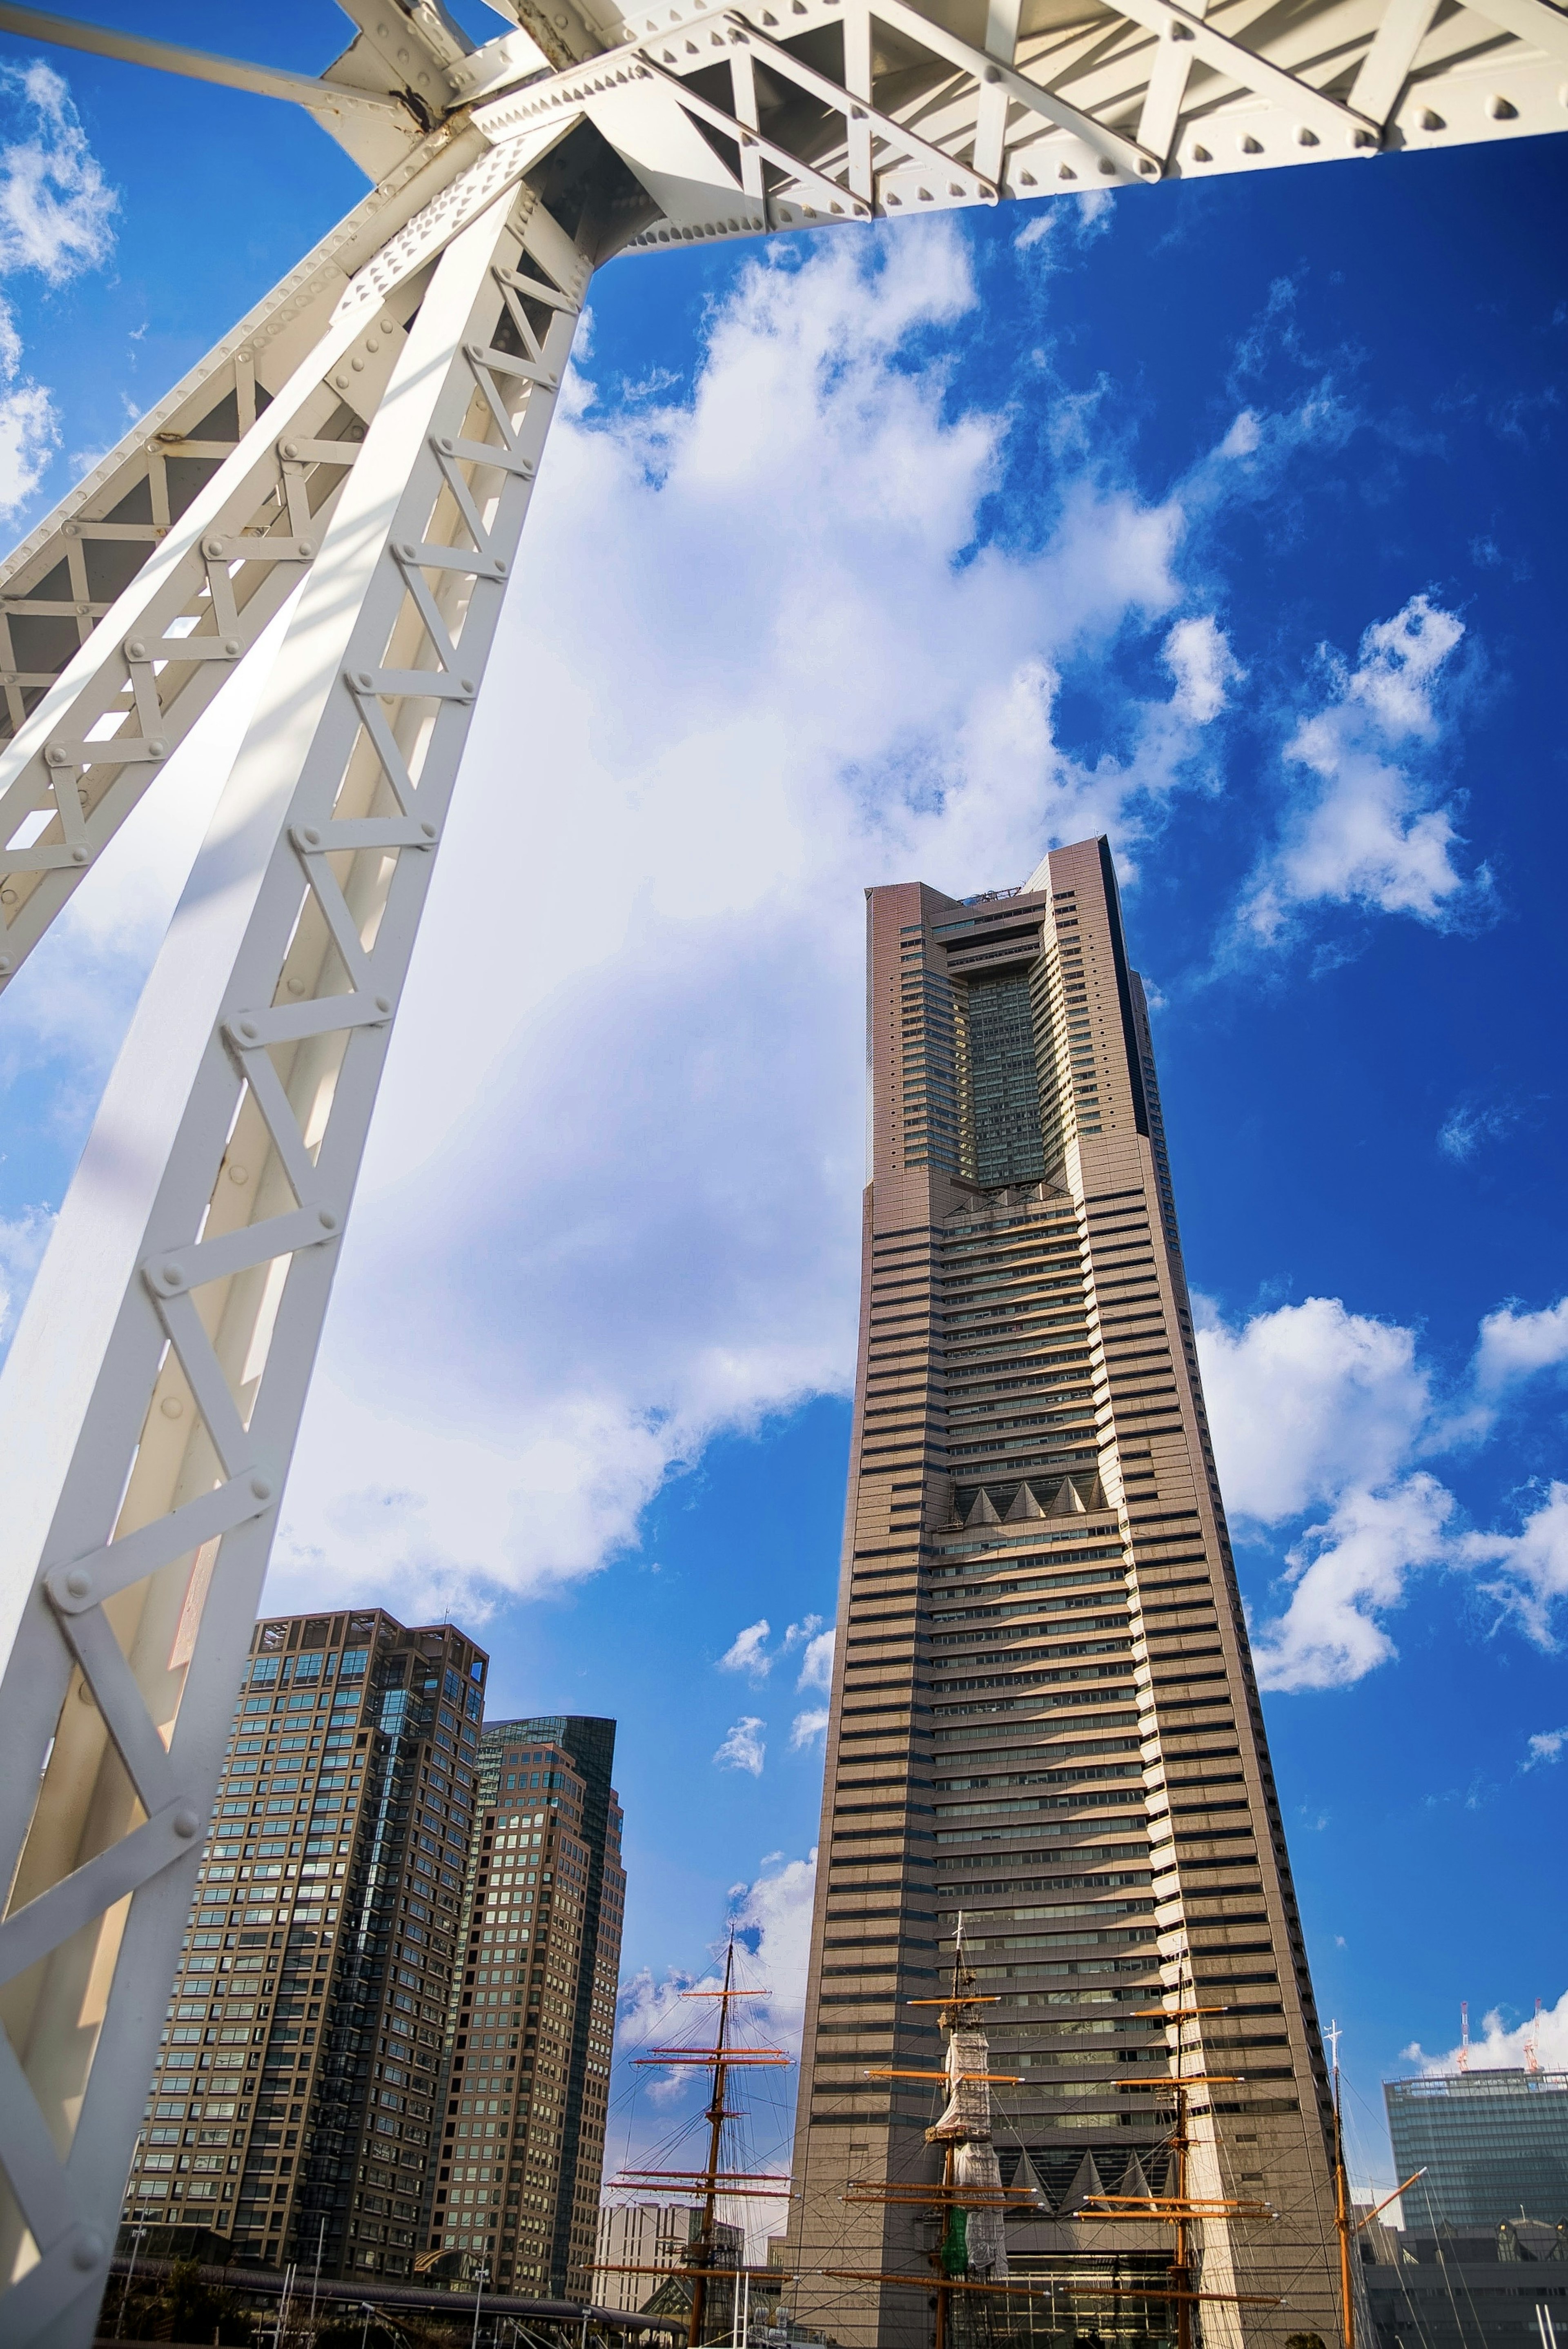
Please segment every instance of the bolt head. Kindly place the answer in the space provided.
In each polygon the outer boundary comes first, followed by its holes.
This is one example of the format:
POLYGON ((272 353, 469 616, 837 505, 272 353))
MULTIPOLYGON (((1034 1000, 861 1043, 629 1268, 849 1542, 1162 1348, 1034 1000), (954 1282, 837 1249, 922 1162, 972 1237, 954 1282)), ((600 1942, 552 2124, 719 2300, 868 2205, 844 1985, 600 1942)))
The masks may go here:
POLYGON ((425 822, 421 824, 421 830, 423 836, 429 840, 433 841, 437 836, 437 828, 432 823, 425 822))
POLYGON ((230 657, 238 657, 242 649, 240 640, 233 637, 223 639, 223 652, 230 657))
POLYGON ((287 440, 280 443, 279 452, 282 457, 288 460, 296 459, 299 453, 299 445, 296 440, 287 440))
POLYGON ((374 679, 371 672, 362 671, 355 674, 354 682, 358 690, 369 692, 374 690, 374 679))
POLYGON ((254 1041, 259 1032, 254 1022, 249 1019, 242 1019, 236 1022, 236 1031, 241 1038, 248 1041, 254 1041))
POLYGON ((199 1832, 201 1823, 199 1816, 192 1806, 183 1806, 172 1815, 171 1823, 174 1833, 183 1840, 189 1840, 199 1832))
POLYGON ((148 744, 149 752, 155 759, 161 760, 167 756, 169 746, 163 738, 152 738, 148 744))
POLYGON ((85 846, 78 845, 71 850, 72 864, 79 866, 87 864, 89 860, 89 852, 85 846))
POLYGON ((184 1287, 184 1276, 182 1268, 178 1264, 171 1263, 161 1268, 159 1278, 161 1285, 171 1290, 177 1290, 184 1287))
POLYGON ((65 1578, 65 1588, 69 1596, 78 1600, 88 1597, 91 1589, 91 1576, 86 1568, 78 1567, 71 1569, 65 1578))
POLYGON ((67 755, 64 748, 57 744, 51 744, 47 747, 45 754, 47 763, 55 766, 60 766, 68 763, 67 755))
POLYGON ((104 2256, 104 2244, 102 2237, 95 2230, 88 2229, 78 2231, 73 2243, 70 2257, 73 2267, 83 2272, 89 2271, 99 2265, 104 2256))
POLYGON ((297 543, 297 554, 300 558, 306 560, 314 560, 317 550, 315 542, 308 538, 301 538, 297 543))
POLYGON ((374 999, 376 1009, 384 1014, 389 1014, 392 1009, 392 1000, 389 997, 383 994, 378 994, 374 999))
POLYGON ((450 437, 439 437, 435 444, 439 453, 449 456, 455 454, 455 441, 450 437))
POLYGON ((256 1475, 250 1479, 250 1490, 254 1499, 264 1502, 271 1499, 273 1488, 271 1481, 264 1475, 256 1475))
POLYGON ((125 654, 129 659, 142 660, 147 657, 145 642, 140 639, 128 640, 124 647, 125 654))
POLYGON ((314 846, 319 845, 321 839, 320 830, 313 826, 306 826, 301 829, 301 838, 307 845, 314 846))
POLYGON ((210 535, 202 541, 202 554, 210 559, 221 559, 225 552, 225 542, 221 536, 210 535))
POLYGON ((467 678, 463 678, 459 680, 461 691, 467 696, 472 696, 477 689, 473 679, 467 678))

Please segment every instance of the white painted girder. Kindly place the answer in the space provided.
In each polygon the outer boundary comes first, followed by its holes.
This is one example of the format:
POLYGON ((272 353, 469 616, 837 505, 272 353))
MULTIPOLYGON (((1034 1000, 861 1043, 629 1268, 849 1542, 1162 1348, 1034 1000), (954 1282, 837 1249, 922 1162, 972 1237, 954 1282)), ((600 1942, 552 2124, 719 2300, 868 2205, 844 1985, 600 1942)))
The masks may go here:
POLYGON ((0 1930, 0 2317, 5 2344, 78 2349, 91 2333, 283 1489, 399 996, 591 263, 519 179, 539 139, 483 156, 433 223, 410 224, 339 304, 349 326, 380 320, 396 289, 419 303, 312 565, 105 1100, 0 1381, 0 1453, 13 1466, 0 1523, 0 1704, 10 1766, 0 1777, 0 1856, 10 1894, 0 1930))

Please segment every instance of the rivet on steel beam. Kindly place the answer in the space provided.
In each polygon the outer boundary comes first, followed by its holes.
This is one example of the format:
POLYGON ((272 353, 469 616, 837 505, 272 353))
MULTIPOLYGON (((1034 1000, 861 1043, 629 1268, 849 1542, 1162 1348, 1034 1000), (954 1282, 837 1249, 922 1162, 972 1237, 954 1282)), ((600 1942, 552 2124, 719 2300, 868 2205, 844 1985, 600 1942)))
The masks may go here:
POLYGON ((176 1811, 173 1815, 171 1822, 174 1834, 183 1840, 190 1840, 198 1833, 201 1823, 199 1816, 192 1807, 186 1806, 176 1811))
POLYGON ((79 1600, 85 1599, 89 1594, 92 1587, 90 1573, 84 1568, 78 1567, 68 1571, 64 1580, 65 1589, 71 1598, 79 1600))

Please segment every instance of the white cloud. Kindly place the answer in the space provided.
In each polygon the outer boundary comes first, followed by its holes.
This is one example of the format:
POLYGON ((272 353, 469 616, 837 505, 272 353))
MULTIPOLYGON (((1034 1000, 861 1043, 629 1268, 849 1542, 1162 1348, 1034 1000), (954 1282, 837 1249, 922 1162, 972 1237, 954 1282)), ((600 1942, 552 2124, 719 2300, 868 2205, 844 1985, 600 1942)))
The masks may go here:
POLYGON ((770 1624, 764 1617, 741 1630, 729 1648, 718 1661, 718 1670, 745 1673, 756 1682, 765 1678, 771 1670, 773 1659, 766 1653, 766 1643, 770 1635, 770 1624))
POLYGON ((1379 1618, 1403 1605, 1411 1570, 1440 1562, 1449 1552, 1447 1526, 1455 1506, 1452 1495, 1431 1475, 1417 1472, 1378 1495, 1357 1489, 1345 1495, 1325 1524, 1311 1527, 1288 1554, 1286 1581, 1292 1592, 1286 1612, 1254 1637, 1253 1652, 1261 1687, 1280 1692, 1348 1686, 1398 1652, 1379 1618))
POLYGON ((712 1757, 714 1764, 722 1767, 741 1770, 759 1778, 763 1773, 765 1760, 765 1746, 760 1733, 767 1727, 764 1721, 755 1716, 743 1716, 732 1726, 712 1757))
POLYGON ((836 1631, 833 1626, 810 1638, 806 1644, 796 1685, 798 1691, 819 1690, 826 1692, 830 1688, 835 1650, 836 1631))
POLYGON ((65 81, 41 60, 0 72, 0 96, 20 119, 19 134, 0 146, 0 270, 34 269, 56 285, 104 262, 113 249, 112 216, 119 203, 89 147, 65 81))
MULTIPOLYGON (((1553 2007, 1543 2008, 1538 2016, 1510 2025, 1500 2007, 1487 2012, 1480 2036, 1472 2035, 1467 2058, 1470 2070, 1523 2069, 1532 2048, 1542 2071, 1568 2071, 1568 1992, 1564 1992, 1553 2007)), ((1428 2055, 1417 2042, 1401 2053, 1418 2064, 1425 2075, 1452 2074, 1459 2066, 1461 2050, 1458 2045, 1442 2054, 1428 2055)))
POLYGON ((1542 1649, 1554 1650, 1558 1644, 1553 1620, 1556 1603, 1568 1596, 1568 1483, 1552 1481, 1540 1505, 1527 1515, 1518 1535, 1474 1532, 1463 1537, 1459 1548, 1466 1564, 1475 1569, 1494 1568, 1495 1578, 1483 1581, 1482 1588, 1517 1619, 1527 1637, 1542 1649))
POLYGON ((1413 1330, 1349 1312, 1339 1299, 1313 1298, 1254 1316, 1237 1330, 1199 1299, 1197 1342, 1221 1483, 1229 1508, 1266 1524, 1278 1523, 1337 1496, 1354 1484, 1376 1485, 1397 1471, 1407 1456, 1430 1409, 1429 1381, 1417 1362, 1413 1330))
POLYGON ((1532 1734, 1528 1741, 1527 1759, 1520 1767, 1526 1772, 1541 1765, 1554 1763, 1559 1759, 1564 1745, 1568 1744, 1568 1727, 1532 1734))
POLYGON ((1201 725, 1211 722, 1226 706, 1228 686, 1246 676, 1233 657, 1226 636, 1211 616, 1198 616, 1180 620, 1167 636, 1162 655, 1166 667, 1177 680, 1178 691, 1172 707, 1176 713, 1201 725))
POLYGON ((1047 256, 1058 246, 1078 251, 1108 232, 1114 221, 1115 197, 1110 189, 1095 189, 1072 197, 1056 196, 1043 202, 1013 240, 1014 249, 1022 253, 1045 244, 1047 256))
POLYGON ((8 516, 30 497, 38 485, 59 441, 58 421, 50 394, 43 388, 28 380, 17 381, 22 350, 5 305, 0 301, 0 516, 8 516))
POLYGON ((973 546, 1010 426, 999 416, 950 412, 944 347, 976 303, 963 237, 938 221, 886 242, 842 241, 763 257, 712 316, 691 404, 601 415, 586 390, 556 427, 397 1030, 266 1603, 371 1589, 391 1606, 474 1605, 592 1570, 635 1541, 643 1506, 713 1435, 850 1383, 862 1154, 863 886, 915 873, 958 891, 1030 872, 1046 843, 1111 828, 1125 855, 1191 773, 1214 649, 1180 636, 1175 693, 1133 710, 1127 760, 1080 766, 1053 739, 1059 684, 1117 637, 1168 639, 1181 608, 1179 505, 1145 505, 1096 466, 1060 471, 1052 525, 1038 550, 973 546))
POLYGON ((1480 883, 1468 885, 1453 859, 1459 843, 1449 808, 1437 804, 1425 771, 1444 730, 1438 695, 1443 671, 1465 630, 1458 617, 1418 594, 1394 617, 1367 628, 1355 669, 1325 649, 1323 658, 1328 690, 1323 706, 1300 721, 1283 754, 1300 778, 1296 801, 1278 843, 1255 873, 1240 916, 1243 930, 1256 944, 1279 945, 1293 936, 1299 909, 1317 904, 1342 904, 1439 923, 1480 883))
POLYGON ((1210 1301, 1197 1299, 1198 1344, 1222 1489, 1231 1512, 1261 1526, 1282 1526, 1322 1506, 1328 1516, 1303 1528, 1286 1551, 1282 1611, 1254 1625, 1254 1657, 1263 1687, 1293 1691, 1349 1685, 1397 1654, 1386 1619, 1407 1602, 1413 1575, 1433 1568, 1466 1571, 1538 1646, 1554 1647, 1554 1608, 1568 1593, 1568 1485, 1553 1485, 1515 1533, 1459 1531, 1454 1495, 1417 1460, 1483 1438, 1497 1420, 1503 1397, 1515 1383, 1568 1361, 1568 1299, 1534 1313, 1503 1306, 1484 1319, 1464 1393, 1445 1417, 1437 1412, 1431 1377, 1418 1361, 1412 1330, 1349 1313, 1341 1300, 1317 1298, 1258 1314, 1238 1329, 1222 1322, 1210 1301))
POLYGON ((829 1723, 829 1710, 826 1707, 805 1709, 795 1715, 793 1721, 790 1738, 790 1751, 795 1752, 806 1749, 820 1736, 825 1735, 829 1723))
MULTIPOLYGON (((111 217, 118 202, 88 145, 64 80, 36 59, 26 68, 0 67, 0 100, 16 135, 0 144, 0 274, 36 270, 54 285, 104 262, 113 248, 111 217)), ((59 423, 52 395, 22 373, 22 344, 9 304, 0 301, 0 518, 16 512, 36 491, 60 441, 59 423)))
POLYGON ((1568 1299, 1567 1295, 1553 1305, 1538 1310, 1520 1312, 1511 1304, 1498 1309, 1482 1319, 1474 1366, 1475 1383, 1483 1395, 1492 1396, 1542 1371, 1568 1365, 1568 1299))

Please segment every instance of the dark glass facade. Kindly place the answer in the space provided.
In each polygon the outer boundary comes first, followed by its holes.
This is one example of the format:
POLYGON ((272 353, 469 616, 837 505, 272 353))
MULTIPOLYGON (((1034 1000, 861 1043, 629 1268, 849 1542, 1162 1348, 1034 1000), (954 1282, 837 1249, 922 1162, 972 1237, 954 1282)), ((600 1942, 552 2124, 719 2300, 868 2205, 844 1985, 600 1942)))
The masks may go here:
POLYGON ((453 1978, 440 2158, 427 2195, 425 2230, 443 2274, 457 2282, 483 2266, 497 2287, 580 2299, 587 2293, 593 2264, 625 1884, 620 1860, 620 1811, 611 1783, 616 1723, 597 1718, 553 1715, 485 1723, 480 1754, 481 1804, 465 1893, 462 1934, 464 1964, 453 1978))
POLYGON ((1407 2229, 1490 2229, 1521 2217, 1554 2222, 1568 2219, 1568 2073, 1489 2070, 1386 2083, 1384 2091, 1396 2165, 1402 2178, 1423 2168, 1427 2175, 1403 2203, 1407 2229))
POLYGON ((487 1658, 451 1625, 409 1630, 380 1610, 258 1623, 123 2213, 150 2254, 184 2251, 275 2264, 296 2259, 326 2275, 410 2273, 431 2149, 448 1992, 456 1960, 463 1874, 473 1827, 480 1720, 487 1658))

